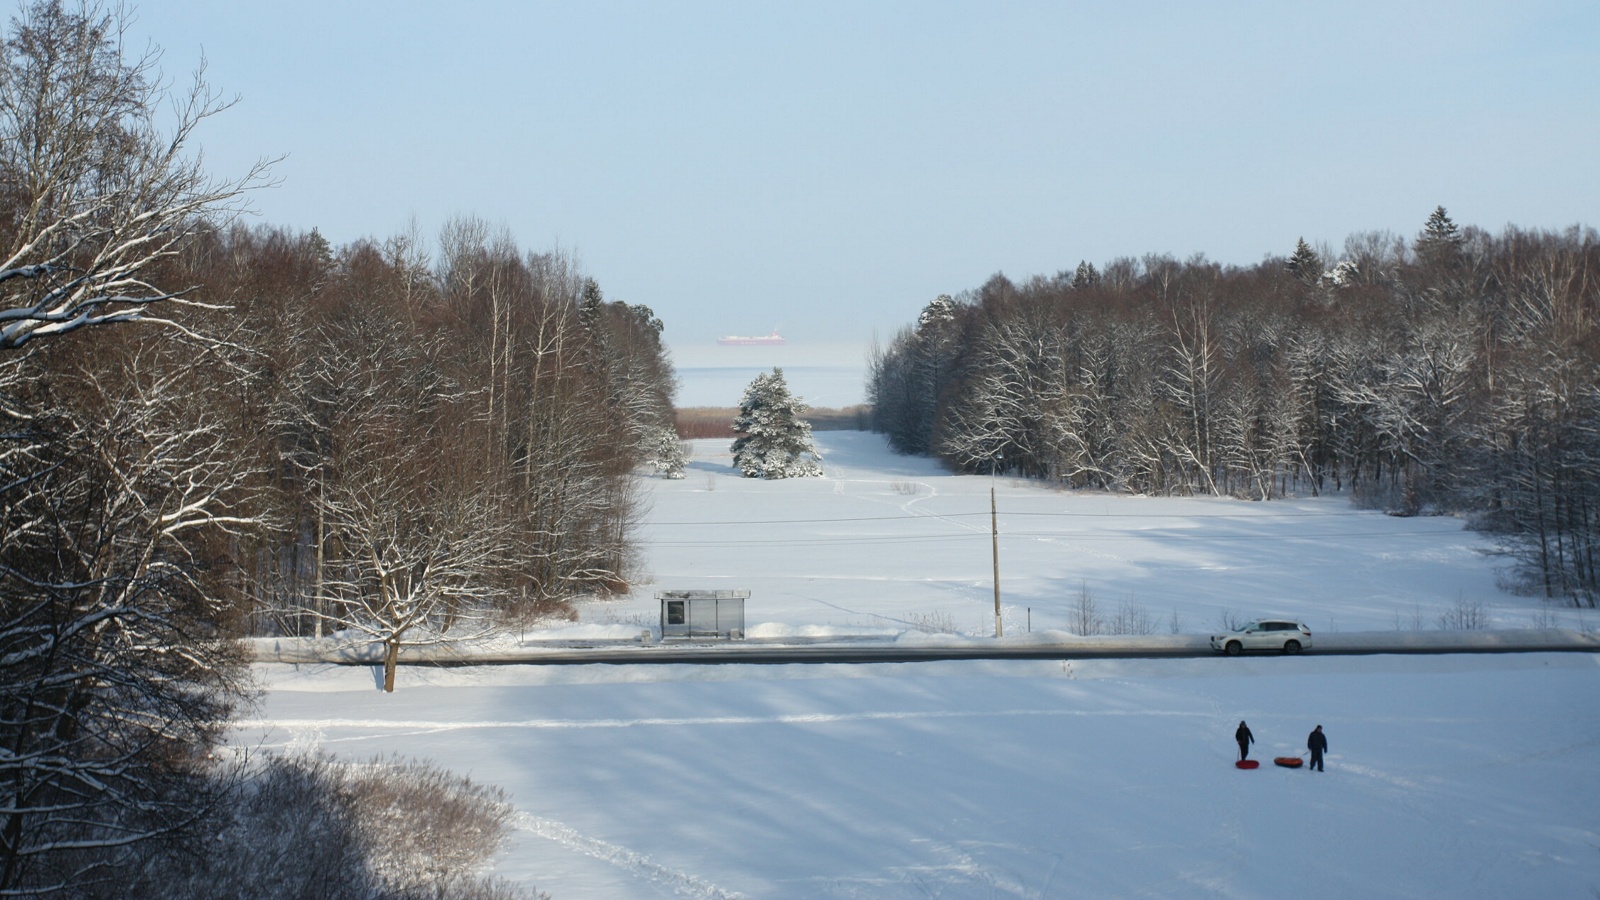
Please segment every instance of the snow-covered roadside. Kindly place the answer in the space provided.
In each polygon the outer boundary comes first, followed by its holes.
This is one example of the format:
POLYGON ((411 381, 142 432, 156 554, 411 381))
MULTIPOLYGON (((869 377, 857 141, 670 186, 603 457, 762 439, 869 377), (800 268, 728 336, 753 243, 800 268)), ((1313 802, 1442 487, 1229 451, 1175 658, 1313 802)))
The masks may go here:
MULTIPOLYGON (((594 635, 595 628, 570 629, 586 636, 544 634, 532 640, 496 639, 403 648, 401 662, 455 665, 524 663, 579 660, 587 653, 610 662, 629 657, 644 665, 659 657, 682 662, 685 655, 700 655, 718 663, 788 649, 798 661, 809 653, 820 659, 843 647, 855 655, 877 654, 886 662, 922 651, 941 648, 972 658, 1028 657, 1054 651, 1067 658, 1196 654, 1214 654, 1205 635, 1074 635, 1067 632, 1045 631, 999 638, 903 631, 881 635, 842 634, 823 628, 808 636, 803 629, 786 630, 775 636, 733 641, 660 642, 658 633, 647 630, 645 638, 628 628, 625 636, 594 635)), ((1564 629, 1524 629, 1483 631, 1349 632, 1317 636, 1311 654, 1553 652, 1600 652, 1600 634, 1564 629)), ((383 648, 376 642, 326 638, 259 638, 246 641, 251 656, 257 662, 371 665, 382 662, 383 648)))

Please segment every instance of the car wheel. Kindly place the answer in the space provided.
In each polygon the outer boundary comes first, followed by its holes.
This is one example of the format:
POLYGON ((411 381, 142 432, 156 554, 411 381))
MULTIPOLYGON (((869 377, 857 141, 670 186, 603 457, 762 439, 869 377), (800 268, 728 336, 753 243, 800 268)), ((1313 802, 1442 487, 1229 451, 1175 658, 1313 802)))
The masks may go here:
POLYGON ((1302 648, 1300 643, 1294 640, 1290 640, 1284 645, 1283 649, 1284 653, 1292 655, 1299 654, 1302 648))
POLYGON ((1241 654, 1242 650, 1242 645, 1239 641, 1235 640, 1227 642, 1225 649, 1226 654, 1230 656, 1236 656, 1241 654))

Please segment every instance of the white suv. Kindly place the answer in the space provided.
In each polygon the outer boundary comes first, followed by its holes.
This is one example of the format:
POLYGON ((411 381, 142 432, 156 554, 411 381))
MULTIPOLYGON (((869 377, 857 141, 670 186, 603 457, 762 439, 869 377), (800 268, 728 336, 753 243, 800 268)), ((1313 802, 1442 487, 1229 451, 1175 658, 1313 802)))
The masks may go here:
POLYGON ((1306 625, 1290 620, 1262 619, 1249 622, 1230 632, 1210 636, 1210 644, 1212 648, 1230 655, 1237 655, 1246 650, 1277 650, 1289 654, 1295 654, 1312 647, 1311 632, 1306 625))

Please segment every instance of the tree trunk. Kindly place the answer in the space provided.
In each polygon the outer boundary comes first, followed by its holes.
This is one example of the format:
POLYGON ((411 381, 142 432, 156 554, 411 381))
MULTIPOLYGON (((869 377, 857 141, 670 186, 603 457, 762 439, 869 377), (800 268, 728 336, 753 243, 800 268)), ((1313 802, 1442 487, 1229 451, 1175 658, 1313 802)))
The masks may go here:
POLYGON ((318 483, 319 500, 317 507, 317 543, 315 561, 316 568, 313 604, 314 614, 314 637, 320 640, 323 636, 323 619, 325 614, 324 595, 324 578, 326 527, 326 487, 325 478, 319 476, 318 483))
POLYGON ((385 642, 384 673, 384 691, 390 693, 394 692, 399 642, 393 638, 385 642))

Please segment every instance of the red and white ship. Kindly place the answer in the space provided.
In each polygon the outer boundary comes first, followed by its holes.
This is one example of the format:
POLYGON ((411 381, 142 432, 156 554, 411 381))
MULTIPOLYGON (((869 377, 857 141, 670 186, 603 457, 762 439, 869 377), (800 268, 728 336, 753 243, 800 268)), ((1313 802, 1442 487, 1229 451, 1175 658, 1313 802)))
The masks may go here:
POLYGON ((747 336, 731 335, 722 337, 717 340, 718 345, 731 346, 771 346, 782 345, 786 343, 785 339, 775 330, 766 336, 747 336))

